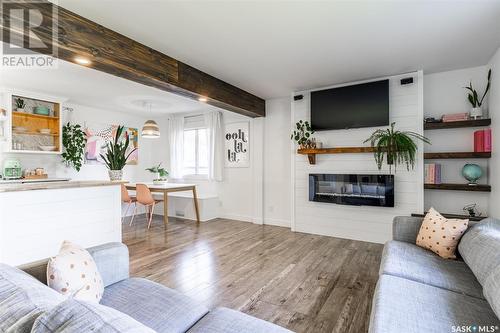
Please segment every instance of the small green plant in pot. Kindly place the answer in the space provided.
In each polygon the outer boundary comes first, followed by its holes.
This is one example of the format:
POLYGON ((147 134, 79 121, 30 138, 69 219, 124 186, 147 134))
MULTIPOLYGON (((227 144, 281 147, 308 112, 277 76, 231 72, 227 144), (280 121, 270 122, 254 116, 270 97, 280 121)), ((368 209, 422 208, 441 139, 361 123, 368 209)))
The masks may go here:
POLYGON ((417 133, 409 131, 400 131, 394 129, 396 123, 392 122, 389 128, 377 130, 363 143, 370 142, 372 147, 375 148, 374 156, 379 170, 381 169, 384 161, 384 156, 386 157, 386 161, 389 166, 389 170, 392 174, 392 166, 394 166, 395 172, 398 164, 405 164, 407 169, 414 168, 418 147, 414 140, 419 140, 430 145, 429 139, 417 133))
POLYGON ((137 148, 135 148, 127 154, 127 152, 130 142, 128 132, 125 131, 125 140, 120 142, 120 138, 124 130, 124 126, 118 126, 115 135, 114 140, 107 144, 107 150, 105 154, 106 155, 100 154, 101 157, 104 161, 109 170, 108 169, 109 176, 111 181, 121 180, 123 176, 123 170, 130 156, 137 148))
POLYGON ((21 98, 19 97, 15 99, 16 109, 17 112, 24 112, 25 110, 26 102, 21 98))
POLYGON ((69 167, 73 167, 76 171, 80 171, 83 163, 84 156, 84 152, 87 140, 86 136, 84 132, 79 124, 72 124, 68 123, 62 127, 62 143, 65 151, 61 155, 64 163, 69 167))
POLYGON ((155 174, 155 179, 152 181, 155 183, 160 183, 167 182, 168 180, 168 176, 169 174, 167 170, 162 167, 160 162, 157 166, 155 166, 145 169, 148 171, 155 174))
POLYGON ((312 137, 313 131, 308 121, 299 120, 296 124, 296 128, 291 135, 291 139, 293 140, 299 145, 300 149, 315 148, 315 141, 312 137))
POLYGON ((468 95, 468 99, 472 106, 472 108, 470 113, 471 117, 475 119, 479 118, 483 116, 482 109, 483 102, 490 88, 491 84, 491 68, 488 72, 487 79, 487 85, 485 90, 481 98, 479 98, 479 95, 477 91, 473 88, 472 83, 473 82, 470 82, 468 87, 463 87, 471 92, 468 95))

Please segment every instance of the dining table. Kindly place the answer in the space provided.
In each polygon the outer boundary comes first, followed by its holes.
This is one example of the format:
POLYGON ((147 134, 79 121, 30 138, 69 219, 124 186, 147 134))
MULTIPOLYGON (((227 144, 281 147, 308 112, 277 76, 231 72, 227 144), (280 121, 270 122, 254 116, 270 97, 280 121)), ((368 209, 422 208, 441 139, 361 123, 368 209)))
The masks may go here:
MULTIPOLYGON (((193 198, 194 207, 196 215, 196 221, 198 225, 200 222, 199 210, 196 186, 195 184, 173 183, 163 183, 161 184, 149 183, 139 183, 146 185, 152 193, 163 193, 164 217, 164 224, 167 225, 168 223, 168 193, 176 192, 180 192, 187 191, 192 192, 193 198)), ((127 183, 125 185, 128 190, 136 190, 136 183, 127 183)))

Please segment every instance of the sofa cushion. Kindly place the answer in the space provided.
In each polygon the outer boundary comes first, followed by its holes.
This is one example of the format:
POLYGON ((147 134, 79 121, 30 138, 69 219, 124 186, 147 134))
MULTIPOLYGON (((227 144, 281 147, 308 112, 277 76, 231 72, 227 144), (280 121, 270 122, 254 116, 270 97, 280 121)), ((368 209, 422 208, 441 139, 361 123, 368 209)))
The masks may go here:
POLYGON ((452 332, 452 327, 477 325, 482 326, 499 326, 500 322, 485 300, 471 297, 391 275, 381 275, 375 291, 370 322, 369 333, 376 333, 402 332, 411 333, 433 333, 452 332))
POLYGON ((410 243, 395 241, 388 241, 384 247, 380 269, 380 274, 387 274, 404 278, 467 295, 480 298, 484 298, 482 288, 472 272, 463 261, 444 259, 429 251, 410 243))
POLYGON ((247 315, 243 313, 225 308, 217 308, 204 317, 193 327, 187 332, 192 333, 291 333, 291 331, 266 321, 247 315))
POLYGON ((160 333, 164 332, 168 333, 185 332, 209 311, 208 309, 188 297, 154 282, 140 278, 132 278, 113 284, 105 289, 101 304, 111 307, 128 315, 147 326, 160 333))
POLYGON ((88 302, 71 298, 37 318, 33 326, 31 333, 74 333, 72 332, 85 333, 97 332, 104 333, 114 333, 118 332, 127 333, 154 333, 154 331, 126 315, 111 308, 92 302, 88 302))
POLYGON ((485 284, 483 289, 485 298, 489 303, 496 315, 500 318, 500 265, 492 272, 486 280, 485 284))
POLYGON ((11 330, 14 332, 30 332, 32 326, 35 319, 42 313, 51 309, 64 300, 64 297, 21 270, 4 264, 0 264, 0 332, 5 332, 11 330))
POLYGON ((493 271, 495 269, 500 266, 500 220, 488 218, 473 226, 463 237, 459 245, 459 252, 464 260, 471 269, 480 283, 483 285, 488 277, 493 271))

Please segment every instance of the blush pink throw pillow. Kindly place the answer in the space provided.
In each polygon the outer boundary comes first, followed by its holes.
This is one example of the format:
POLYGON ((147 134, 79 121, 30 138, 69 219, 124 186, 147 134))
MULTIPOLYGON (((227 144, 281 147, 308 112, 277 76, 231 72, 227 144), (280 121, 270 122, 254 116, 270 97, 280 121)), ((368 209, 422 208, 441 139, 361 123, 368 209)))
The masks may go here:
POLYGON ((434 252, 441 257, 447 259, 455 259, 456 257, 455 252, 460 239, 467 229, 469 220, 465 219, 448 219, 444 217, 433 208, 431 208, 425 216, 416 240, 416 244, 419 246, 434 252))

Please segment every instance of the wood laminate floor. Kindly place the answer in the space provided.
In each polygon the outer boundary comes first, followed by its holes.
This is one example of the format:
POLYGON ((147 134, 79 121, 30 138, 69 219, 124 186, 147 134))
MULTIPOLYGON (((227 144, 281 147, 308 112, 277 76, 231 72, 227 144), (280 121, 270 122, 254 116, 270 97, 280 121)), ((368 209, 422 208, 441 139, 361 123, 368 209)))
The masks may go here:
POLYGON ((203 223, 198 228, 194 222, 172 218, 167 228, 163 227, 161 216, 155 216, 152 227, 148 232, 145 217, 139 216, 131 228, 124 222, 123 239, 130 249, 132 275, 147 278, 177 290, 203 303, 210 308, 221 306, 232 308, 285 327, 296 332, 340 332, 361 333, 367 331, 372 297, 378 276, 382 245, 323 236, 292 232, 286 228, 260 225, 224 219, 218 219, 203 223))

